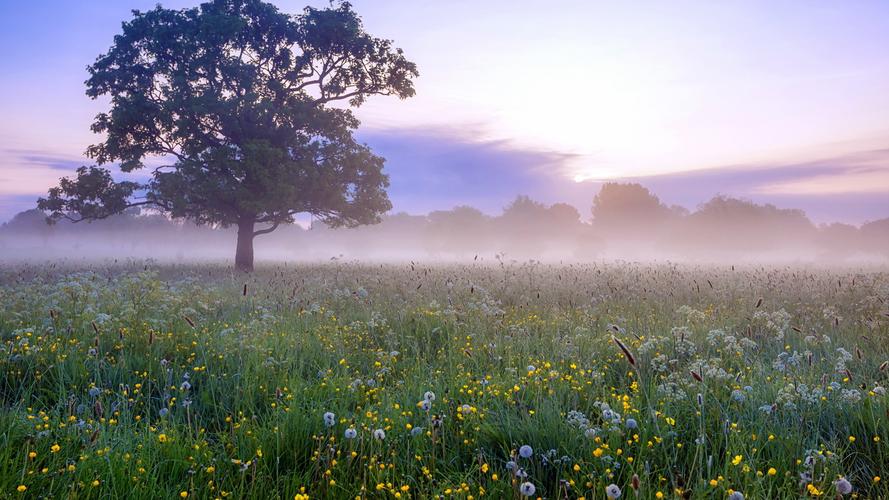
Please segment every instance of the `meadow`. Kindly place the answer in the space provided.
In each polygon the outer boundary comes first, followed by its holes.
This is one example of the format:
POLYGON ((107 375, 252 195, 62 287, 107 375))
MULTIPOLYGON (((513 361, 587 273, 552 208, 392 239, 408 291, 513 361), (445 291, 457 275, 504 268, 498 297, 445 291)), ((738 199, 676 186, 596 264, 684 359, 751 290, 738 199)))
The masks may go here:
POLYGON ((222 266, 127 263, 92 266, 18 264, 0 267, 0 397, 0 497, 7 498, 671 498, 889 498, 889 368, 889 273, 884 269, 655 264, 557 264, 492 262, 460 264, 377 264, 334 261, 322 264, 267 265, 247 276, 222 266))

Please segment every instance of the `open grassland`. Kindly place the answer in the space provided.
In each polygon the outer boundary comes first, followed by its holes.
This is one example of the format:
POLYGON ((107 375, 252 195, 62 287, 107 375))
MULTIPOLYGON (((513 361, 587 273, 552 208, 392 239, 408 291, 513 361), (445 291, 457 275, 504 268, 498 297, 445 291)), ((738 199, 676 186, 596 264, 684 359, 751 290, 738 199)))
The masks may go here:
POLYGON ((840 270, 724 266, 483 264, 445 266, 333 264, 266 267, 247 277, 216 266, 174 267, 131 265, 71 269, 49 266, 0 267, 0 398, 0 497, 113 498, 427 498, 437 495, 447 498, 601 498, 621 492, 623 498, 799 498, 803 496, 889 497, 889 453, 889 369, 889 274, 880 269, 840 270))

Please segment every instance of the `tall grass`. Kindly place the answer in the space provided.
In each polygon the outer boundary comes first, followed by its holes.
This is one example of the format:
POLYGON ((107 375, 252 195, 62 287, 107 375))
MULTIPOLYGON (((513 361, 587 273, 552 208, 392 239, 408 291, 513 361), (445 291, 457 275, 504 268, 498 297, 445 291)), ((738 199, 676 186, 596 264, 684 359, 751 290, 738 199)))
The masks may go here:
POLYGON ((838 495, 846 479, 861 498, 887 497, 889 406, 885 362, 889 357, 889 275, 883 270, 620 264, 377 265, 335 262, 328 264, 267 267, 246 278, 216 266, 173 267, 130 263, 100 267, 26 266, 0 268, 0 402, 0 497, 145 498, 293 498, 302 495, 324 498, 520 497, 522 483, 532 483, 535 497, 604 498, 609 484, 639 498, 726 498, 737 492, 751 499, 838 495), (527 459, 517 452, 525 444, 534 450, 527 459), (336 415, 332 426, 325 425, 325 412, 336 415))

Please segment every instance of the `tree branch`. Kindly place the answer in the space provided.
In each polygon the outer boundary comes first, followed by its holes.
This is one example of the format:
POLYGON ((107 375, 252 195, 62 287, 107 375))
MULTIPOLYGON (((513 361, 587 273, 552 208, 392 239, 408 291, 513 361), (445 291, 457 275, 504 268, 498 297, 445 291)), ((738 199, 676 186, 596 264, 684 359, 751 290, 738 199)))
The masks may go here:
POLYGON ((281 222, 279 221, 275 221, 271 227, 265 229, 254 231, 253 236, 255 237, 261 235, 270 233, 277 229, 281 222))

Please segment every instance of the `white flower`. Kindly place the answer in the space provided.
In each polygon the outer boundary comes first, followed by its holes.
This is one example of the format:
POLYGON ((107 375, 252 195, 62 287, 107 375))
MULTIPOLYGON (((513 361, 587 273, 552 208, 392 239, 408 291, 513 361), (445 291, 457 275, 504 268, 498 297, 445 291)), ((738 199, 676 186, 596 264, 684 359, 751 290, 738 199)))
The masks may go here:
POLYGON ((432 406, 432 401, 431 401, 427 399, 423 399, 419 404, 420 409, 423 411, 430 411, 432 406))
POLYGON ((386 434, 384 430, 380 428, 373 431, 373 437, 378 440, 384 440, 386 436, 386 434))
POLYGON ((519 454, 522 458, 526 458, 526 459, 531 457, 533 453, 533 450, 531 446, 527 445, 522 445, 519 450, 519 454))
POLYGON ((834 482, 837 492, 841 495, 846 495, 851 493, 853 488, 851 484, 846 478, 841 478, 834 482))
POLYGON ((729 495, 728 500, 744 500, 744 495, 740 492, 736 491, 729 495))
POLYGON ((424 394, 424 400, 428 401, 430 402, 435 401, 436 397, 435 393, 431 391, 426 391, 424 394))
POLYGON ((347 439, 353 439, 358 436, 357 435, 357 430, 353 428, 347 428, 344 432, 344 437, 347 439))
POLYGON ((523 482, 520 487, 520 492, 523 496, 528 497, 534 495, 536 491, 536 487, 532 483, 528 482, 523 482))
POLYGON ((611 484, 605 488, 607 498, 612 499, 618 499, 621 495, 621 489, 615 484, 611 484))
POLYGON ((336 418, 334 413, 330 412, 326 412, 323 416, 323 420, 326 427, 333 427, 336 423, 336 418))

